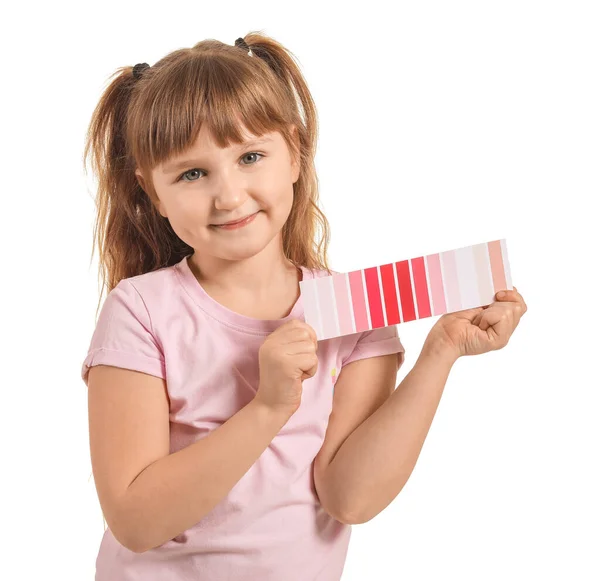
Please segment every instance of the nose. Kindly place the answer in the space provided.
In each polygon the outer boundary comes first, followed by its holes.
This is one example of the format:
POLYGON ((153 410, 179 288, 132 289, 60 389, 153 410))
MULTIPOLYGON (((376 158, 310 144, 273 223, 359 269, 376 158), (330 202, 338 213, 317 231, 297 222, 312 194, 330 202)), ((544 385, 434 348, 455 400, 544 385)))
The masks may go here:
POLYGON ((247 197, 244 186, 240 182, 240 180, 233 177, 226 176, 221 178, 216 185, 216 193, 214 199, 215 209, 225 211, 236 209, 244 203, 247 197))

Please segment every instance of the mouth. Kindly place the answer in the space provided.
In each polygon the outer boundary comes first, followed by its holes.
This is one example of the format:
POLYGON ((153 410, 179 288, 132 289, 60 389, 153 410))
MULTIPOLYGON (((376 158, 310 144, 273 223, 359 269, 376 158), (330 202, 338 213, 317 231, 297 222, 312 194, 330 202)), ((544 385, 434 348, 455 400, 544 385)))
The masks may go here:
POLYGON ((230 229, 242 227, 250 223, 256 216, 259 212, 254 213, 238 220, 233 221, 221 224, 212 224, 211 226, 215 228, 224 229, 230 229))

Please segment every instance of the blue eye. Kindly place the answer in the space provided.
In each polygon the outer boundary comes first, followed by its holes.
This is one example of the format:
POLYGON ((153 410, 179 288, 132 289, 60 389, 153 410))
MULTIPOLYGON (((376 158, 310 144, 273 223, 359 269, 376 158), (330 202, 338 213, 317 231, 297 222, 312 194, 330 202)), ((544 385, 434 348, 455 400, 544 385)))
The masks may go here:
MULTIPOLYGON (((204 171, 197 168, 193 168, 188 170, 183 173, 178 177, 177 182, 182 181, 188 182, 193 181, 199 181, 195 179, 190 180, 188 179, 183 179, 186 175, 193 172, 197 172, 204 173, 204 171)), ((257 152, 248 152, 242 156, 242 158, 253 155, 259 156, 259 159, 266 156, 265 155, 257 152)), ((252 163, 250 164, 243 164, 246 165, 254 165, 257 163, 252 163)))

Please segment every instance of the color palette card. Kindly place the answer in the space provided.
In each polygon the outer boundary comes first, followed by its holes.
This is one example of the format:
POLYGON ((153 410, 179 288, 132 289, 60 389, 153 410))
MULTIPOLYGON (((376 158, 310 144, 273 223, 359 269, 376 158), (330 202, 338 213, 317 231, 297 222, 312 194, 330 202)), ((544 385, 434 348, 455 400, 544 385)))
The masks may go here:
POLYGON ((319 340, 331 338, 491 304, 499 290, 513 290, 506 241, 502 239, 484 243, 364 269, 301 281, 300 288, 307 323, 313 327, 319 340))

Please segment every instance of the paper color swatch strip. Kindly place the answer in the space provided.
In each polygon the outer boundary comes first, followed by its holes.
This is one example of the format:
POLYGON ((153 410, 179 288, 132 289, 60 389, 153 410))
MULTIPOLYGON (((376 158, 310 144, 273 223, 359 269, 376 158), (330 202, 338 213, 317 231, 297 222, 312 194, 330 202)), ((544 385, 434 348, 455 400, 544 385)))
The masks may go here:
POLYGON ((499 290, 513 290, 506 241, 502 239, 480 244, 346 273, 337 273, 300 282, 300 287, 306 322, 314 328, 319 340, 331 338, 491 304, 499 290))

